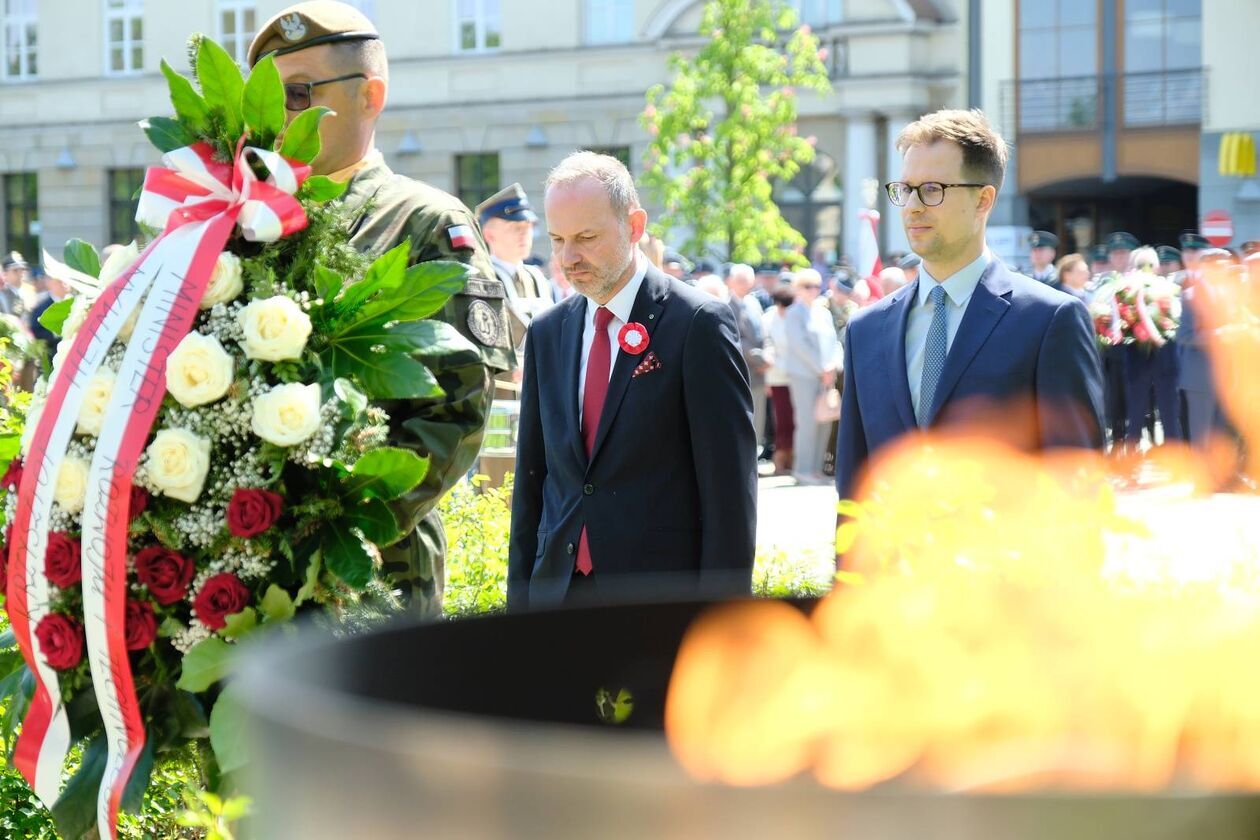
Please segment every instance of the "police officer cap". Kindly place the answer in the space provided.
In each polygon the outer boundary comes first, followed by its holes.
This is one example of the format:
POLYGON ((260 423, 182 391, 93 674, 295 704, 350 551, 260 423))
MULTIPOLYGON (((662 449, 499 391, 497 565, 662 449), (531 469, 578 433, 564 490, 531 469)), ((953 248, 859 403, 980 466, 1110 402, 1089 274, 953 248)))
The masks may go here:
POLYGON ((1179 250, 1171 246, 1165 245, 1160 245, 1156 247, 1156 252, 1160 263, 1166 265, 1181 262, 1181 254, 1179 250))
POLYGON ((897 260, 896 266, 904 271, 919 268, 921 261, 920 257, 913 253, 909 253, 897 260))
POLYGON ((1059 246, 1059 238, 1053 233, 1045 231, 1034 231, 1030 237, 1030 248, 1039 248, 1043 247, 1057 249, 1059 246))
POLYGON ((267 54, 282 55, 319 45, 351 41, 378 40, 380 36, 373 24, 365 15, 350 5, 334 0, 309 0, 288 7, 272 17, 260 28, 249 49, 248 62, 251 67, 267 54))
POLYGON ((1182 249, 1204 250, 1212 247, 1210 242, 1199 232, 1191 230, 1187 230, 1182 232, 1179 237, 1179 241, 1182 249))
POLYGON ((852 292, 856 282, 848 272, 842 271, 833 275, 832 280, 833 284, 838 288, 848 293, 852 292))
POLYGON ((780 266, 772 263, 763 263, 756 266, 755 271, 756 274, 767 274, 778 275, 780 270, 780 266))
POLYGON ((1127 250, 1132 251, 1139 247, 1140 243, 1137 237, 1127 232, 1113 232, 1106 238, 1106 246, 1108 251, 1127 250))
POLYGON ((1260 253, 1260 240, 1248 240, 1241 244, 1240 249, 1245 257, 1260 253))
POLYGON ((15 251, 11 251, 4 258, 0 265, 5 271, 13 268, 28 268, 28 265, 20 252, 15 251))
POLYGON ((1105 262, 1109 261, 1109 253, 1108 246, 1104 244, 1097 244, 1090 251, 1090 257, 1092 262, 1105 262))
POLYGON ((525 192, 519 183, 513 183, 478 204, 475 210, 481 225, 491 218, 498 218, 510 221, 520 221, 537 222, 537 217, 531 207, 525 192))

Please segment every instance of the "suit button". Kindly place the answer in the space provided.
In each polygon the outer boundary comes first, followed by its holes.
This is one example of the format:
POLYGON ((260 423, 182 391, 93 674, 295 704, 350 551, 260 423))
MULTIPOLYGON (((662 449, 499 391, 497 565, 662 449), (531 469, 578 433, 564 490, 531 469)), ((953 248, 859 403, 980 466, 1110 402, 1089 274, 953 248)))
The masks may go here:
POLYGON ((586 484, 583 488, 584 494, 588 496, 593 495, 595 489, 592 484, 586 484))
POLYGON ((576 547, 574 543, 571 542, 566 545, 566 551, 569 555, 573 555, 576 551, 576 547))

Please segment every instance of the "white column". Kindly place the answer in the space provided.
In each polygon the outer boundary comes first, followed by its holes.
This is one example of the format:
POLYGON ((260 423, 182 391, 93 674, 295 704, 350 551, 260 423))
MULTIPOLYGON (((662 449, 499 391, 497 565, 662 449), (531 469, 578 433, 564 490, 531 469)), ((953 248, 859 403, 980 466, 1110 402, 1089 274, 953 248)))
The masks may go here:
MULTIPOLYGON (((900 210, 888 200, 886 192, 881 189, 881 200, 879 208, 881 213, 881 223, 885 253, 899 251, 908 252, 910 248, 900 218, 900 210)), ((916 118, 911 116, 891 115, 887 123, 887 149, 885 159, 885 169, 881 176, 881 185, 900 178, 902 156, 896 147, 896 139, 901 130, 916 118)))
POLYGON ((843 189, 843 252, 855 261, 859 252, 859 224, 858 213, 866 207, 863 195, 863 184, 865 180, 879 177, 878 164, 876 126, 872 116, 849 117, 846 123, 846 138, 843 189))

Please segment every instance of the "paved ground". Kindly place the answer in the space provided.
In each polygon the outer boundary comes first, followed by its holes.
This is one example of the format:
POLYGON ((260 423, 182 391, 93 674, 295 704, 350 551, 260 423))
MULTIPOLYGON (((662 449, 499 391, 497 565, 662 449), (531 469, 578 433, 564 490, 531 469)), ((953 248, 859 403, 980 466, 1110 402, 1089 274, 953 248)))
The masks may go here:
POLYGON ((835 512, 837 498, 834 485, 797 486, 792 478, 763 477, 759 481, 759 499, 757 541, 759 547, 765 549, 777 547, 793 553, 802 549, 815 551, 824 556, 834 555, 835 512))

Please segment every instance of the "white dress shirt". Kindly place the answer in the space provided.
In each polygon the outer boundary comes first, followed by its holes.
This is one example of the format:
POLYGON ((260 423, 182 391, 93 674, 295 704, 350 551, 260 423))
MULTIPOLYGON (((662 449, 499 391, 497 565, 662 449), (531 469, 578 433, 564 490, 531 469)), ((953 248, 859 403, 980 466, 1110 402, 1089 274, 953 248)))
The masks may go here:
MULTIPOLYGON (((638 255, 636 247, 635 262, 635 272, 627 283, 605 306, 614 315, 607 326, 611 350, 609 369, 609 380, 616 363, 620 349, 617 337, 621 328, 630 321, 631 312, 647 270, 647 261, 638 255)), ((586 375, 589 356, 595 333, 594 317, 599 305, 591 299, 587 298, 578 383, 578 401, 579 411, 583 403, 586 375)))
POLYGON ((921 264, 918 280, 917 298, 908 316, 905 343, 907 366, 907 378, 913 407, 917 417, 919 409, 920 389, 925 358, 927 337, 933 316, 933 308, 928 299, 934 286, 941 285, 945 290, 946 324, 947 328, 946 353, 951 348, 967 306, 992 257, 986 248, 977 259, 941 283, 931 276, 925 264, 921 264))

